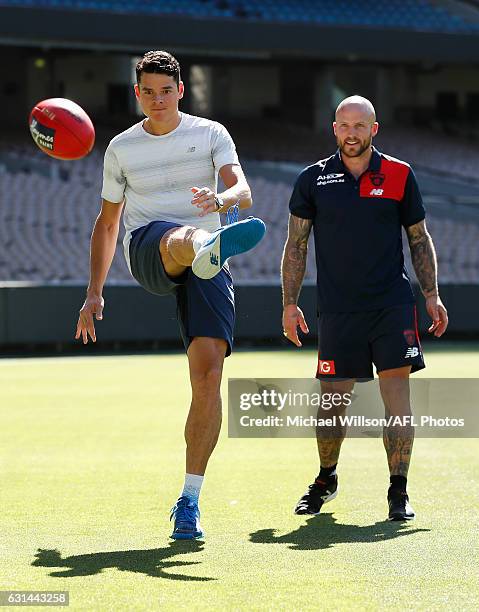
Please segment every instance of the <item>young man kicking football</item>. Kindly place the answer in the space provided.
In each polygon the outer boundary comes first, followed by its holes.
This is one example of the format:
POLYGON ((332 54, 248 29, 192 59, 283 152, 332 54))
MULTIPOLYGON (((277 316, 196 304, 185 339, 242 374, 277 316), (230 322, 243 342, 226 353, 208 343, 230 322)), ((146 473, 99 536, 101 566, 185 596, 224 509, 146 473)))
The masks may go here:
POLYGON ((86 344, 89 337, 96 342, 93 316, 101 321, 104 304, 102 291, 115 251, 122 209, 126 231, 124 242, 125 257, 132 276, 149 292, 159 295, 175 294, 177 300, 179 324, 189 363, 192 400, 185 428, 186 448, 186 471, 184 487, 170 515, 174 522, 172 539, 191 539, 204 536, 199 521, 198 500, 207 464, 218 438, 221 422, 220 385, 224 358, 231 353, 235 312, 233 285, 227 262, 228 258, 253 248, 264 237, 265 223, 253 217, 221 227, 219 215, 236 206, 247 208, 252 205, 251 192, 239 163, 234 144, 226 129, 217 122, 180 112, 178 106, 185 92, 178 61, 166 51, 149 51, 136 65, 135 95, 146 118, 112 139, 105 153, 101 211, 95 223, 91 241, 90 280, 85 301, 80 311, 76 334, 86 344), (218 173, 226 186, 225 192, 217 193, 218 173))

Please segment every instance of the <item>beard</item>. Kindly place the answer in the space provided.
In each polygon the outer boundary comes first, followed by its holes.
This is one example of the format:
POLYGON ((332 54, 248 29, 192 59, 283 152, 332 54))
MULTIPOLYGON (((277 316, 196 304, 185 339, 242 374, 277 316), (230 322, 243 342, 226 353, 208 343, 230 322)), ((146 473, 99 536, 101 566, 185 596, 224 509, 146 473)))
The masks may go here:
POLYGON ((368 138, 353 145, 348 145, 345 140, 341 142, 338 138, 337 140, 337 144, 341 152, 344 156, 352 158, 361 156, 364 152, 370 149, 372 145, 372 137, 368 138), (356 148, 351 152, 351 146, 356 148))

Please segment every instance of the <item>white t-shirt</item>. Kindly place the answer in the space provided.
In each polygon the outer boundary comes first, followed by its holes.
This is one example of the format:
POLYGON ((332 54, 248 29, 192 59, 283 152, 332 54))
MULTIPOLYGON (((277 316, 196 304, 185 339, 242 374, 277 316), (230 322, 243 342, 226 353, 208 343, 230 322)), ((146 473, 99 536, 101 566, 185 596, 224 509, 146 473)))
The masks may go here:
POLYGON ((219 214, 211 213, 199 218, 201 210, 191 204, 192 194, 190 187, 207 187, 216 193, 219 170, 225 165, 239 163, 233 140, 224 126, 208 119, 180 113, 180 122, 176 129, 164 135, 153 135, 146 132, 141 121, 112 139, 105 151, 103 183, 101 197, 111 202, 121 203, 125 199, 124 222, 126 233, 123 243, 125 256, 129 268, 129 245, 132 231, 156 220, 175 222, 184 225, 191 225, 211 232, 220 226, 219 214))

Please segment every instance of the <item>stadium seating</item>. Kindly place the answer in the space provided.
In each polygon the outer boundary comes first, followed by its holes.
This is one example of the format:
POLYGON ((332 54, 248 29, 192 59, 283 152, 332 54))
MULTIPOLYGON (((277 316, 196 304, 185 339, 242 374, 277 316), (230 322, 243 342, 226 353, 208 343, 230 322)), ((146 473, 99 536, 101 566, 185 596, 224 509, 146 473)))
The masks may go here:
MULTIPOLYGON (((415 167, 442 174, 452 179, 456 178, 467 181, 477 181, 477 169, 479 165, 479 151, 477 147, 477 136, 470 126, 467 138, 450 136, 428 129, 402 125, 399 127, 389 126, 381 128, 375 141, 376 146, 381 150, 394 156, 409 161, 415 167)), ((335 150, 336 144, 331 129, 318 133, 305 126, 294 126, 263 118, 259 120, 249 119, 245 120, 233 119, 226 120, 241 155, 246 157, 274 161, 289 161, 304 165, 326 156, 335 150)))
POLYGON ((331 26, 346 26, 403 29, 409 29, 421 31, 456 32, 476 32, 479 28, 479 22, 470 17, 466 19, 461 11, 455 11, 453 1, 442 6, 431 0, 264 0, 260 2, 252 0, 112 0, 108 2, 104 0, 0 0, 0 6, 35 7, 58 9, 109 11, 118 13, 157 14, 185 16, 197 18, 229 18, 281 22, 313 23, 331 26))
MULTIPOLYGON (((92 226, 99 209, 101 183, 102 149, 99 145, 86 159, 72 163, 51 160, 28 144, 12 146, 10 141, 8 146, 0 142, 0 175, 2 186, 0 193, 0 281, 14 281, 87 282, 89 266, 89 242, 92 226)), ((252 282, 278 282, 281 254, 287 231, 288 203, 292 186, 291 173, 285 175, 276 169, 277 178, 271 176, 271 170, 261 176, 257 168, 249 177, 253 193, 255 214, 264 219, 268 226, 268 235, 254 251, 231 261, 232 273, 236 280, 252 282)), ((427 223, 437 248, 442 283, 479 283, 479 212, 471 208, 470 216, 450 205, 433 206, 432 198, 427 223)), ((133 282, 126 267, 121 246, 123 231, 121 231, 116 255, 109 276, 109 282, 133 282)), ((314 248, 309 249, 306 282, 315 280, 314 248)))

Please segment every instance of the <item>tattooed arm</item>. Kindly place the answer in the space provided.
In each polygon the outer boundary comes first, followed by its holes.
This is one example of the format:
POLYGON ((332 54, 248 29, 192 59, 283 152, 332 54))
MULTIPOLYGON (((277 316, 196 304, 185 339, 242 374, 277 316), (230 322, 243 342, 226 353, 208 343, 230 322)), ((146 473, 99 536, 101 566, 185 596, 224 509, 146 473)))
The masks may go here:
POLYGON ((284 249, 281 270, 283 298, 283 325, 284 335, 297 346, 301 346, 297 331, 298 325, 305 334, 309 332, 304 316, 297 303, 305 272, 308 240, 312 225, 312 220, 300 218, 290 214, 289 218, 288 237, 284 249))
POLYGON ((437 277, 437 262, 436 255, 432 239, 426 228, 425 221, 423 220, 406 228, 410 249, 413 266, 422 291, 426 301, 426 308, 433 321, 428 331, 439 337, 445 332, 448 324, 447 312, 439 296, 437 277))
POLYGON ((437 261, 434 246, 431 237, 426 228, 424 219, 418 223, 406 228, 411 254, 413 266, 421 288, 424 295, 427 298, 434 295, 438 295, 437 272, 437 261))

